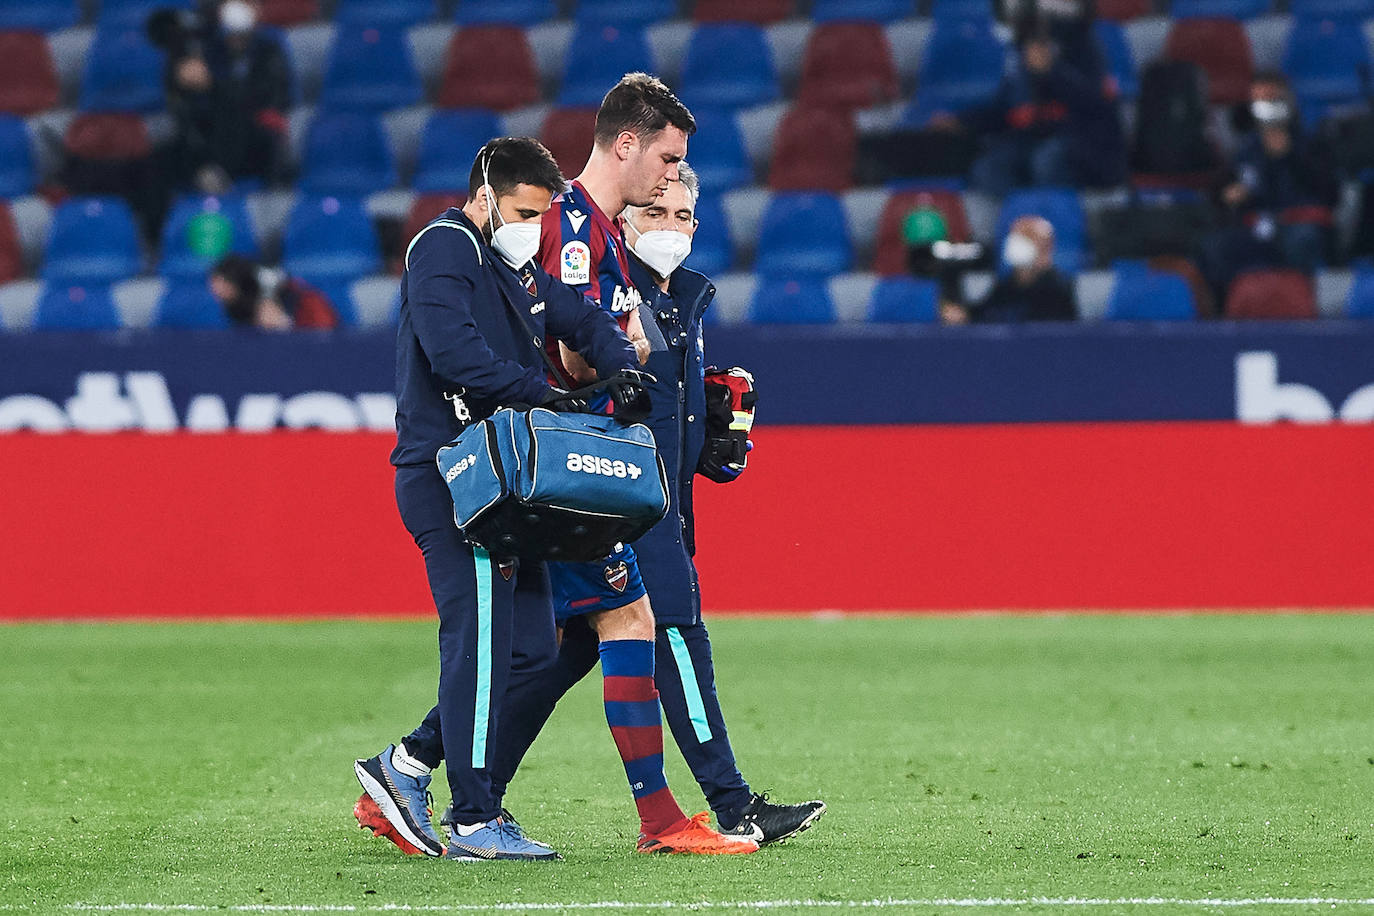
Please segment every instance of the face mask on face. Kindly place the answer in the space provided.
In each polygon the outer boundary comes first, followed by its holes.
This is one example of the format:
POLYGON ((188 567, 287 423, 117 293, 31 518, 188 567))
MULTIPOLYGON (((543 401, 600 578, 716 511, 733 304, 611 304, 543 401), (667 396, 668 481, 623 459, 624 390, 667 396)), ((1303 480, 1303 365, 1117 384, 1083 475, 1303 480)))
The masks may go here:
POLYGON ((233 34, 246 32, 252 30, 256 21, 256 14, 252 6, 243 0, 229 0, 220 9, 219 17, 222 28, 227 32, 233 34))
POLYGON ((652 230, 641 233, 626 220, 626 225, 637 237, 633 245, 633 249, 637 256, 661 278, 667 278, 677 269, 691 252, 691 235, 674 230, 652 230))
POLYGON ((506 223, 500 214, 489 184, 486 158, 483 162, 483 174, 484 188, 489 209, 489 218, 492 231, 491 246, 512 269, 520 269, 538 253, 541 237, 541 223, 506 223), (501 225, 496 226, 496 220, 501 220, 501 225))
POLYGON ((1033 265, 1038 256, 1038 247, 1033 240, 1019 233, 1011 233, 1007 238, 1004 244, 1002 255, 1004 262, 1009 266, 1015 269, 1026 268, 1033 265))

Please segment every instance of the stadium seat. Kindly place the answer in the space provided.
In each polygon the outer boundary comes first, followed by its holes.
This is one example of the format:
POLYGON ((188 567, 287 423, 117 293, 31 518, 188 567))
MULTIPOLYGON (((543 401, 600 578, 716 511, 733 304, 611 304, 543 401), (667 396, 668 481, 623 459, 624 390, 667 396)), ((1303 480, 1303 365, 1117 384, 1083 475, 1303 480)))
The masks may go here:
POLYGON ((1153 0, 1099 0, 1096 4, 1096 13, 1099 18, 1122 22, 1153 15, 1153 0))
POLYGON ((773 278, 762 277, 756 285, 749 311, 750 320, 757 323, 776 324, 829 324, 835 321, 835 308, 825 280, 819 277, 773 278))
POLYGON ((336 30, 321 90, 320 105, 332 110, 357 109, 378 111, 417 104, 422 98, 422 88, 404 30, 398 27, 379 28, 355 25, 340 25, 336 30))
POLYGON ((962 197, 956 192, 945 190, 898 191, 889 197, 879 219, 873 268, 879 275, 892 276, 903 274, 907 271, 906 248, 902 235, 903 225, 909 213, 919 206, 927 206, 939 211, 945 220, 948 240, 954 242, 968 242, 971 235, 962 197))
POLYGON ((1289 11, 1294 17, 1300 20, 1339 19, 1348 20, 1362 20, 1374 18, 1374 0, 1290 0, 1289 11))
POLYGON ((39 296, 32 327, 37 330, 115 330, 121 327, 121 322, 108 286, 53 282, 44 283, 39 296))
POLYGON ((493 112, 477 109, 435 111, 426 123, 421 136, 415 174, 412 185, 415 190, 425 193, 466 190, 472 161, 479 149, 489 140, 501 134, 500 122, 493 112))
POLYGON ((466 201, 466 193, 427 193, 417 195, 409 209, 402 228, 400 255, 392 266, 392 273, 398 273, 404 268, 403 255, 411 240, 432 220, 451 207, 461 207, 466 201))
POLYGON ((186 195, 175 201, 162 229, 159 274, 171 278, 203 277, 218 259, 228 253, 256 255, 258 251, 246 205, 242 198, 235 196, 214 196, 186 195))
POLYGON ((677 0, 578 0, 574 9, 574 18, 581 23, 587 22, 643 25, 675 18, 677 14, 677 0))
POLYGON ((639 25, 588 21, 578 25, 574 32, 566 55, 561 86, 557 98, 558 104, 565 107, 586 106, 598 107, 608 90, 627 72, 657 72, 643 29, 639 25))
POLYGON ((448 44, 437 104, 446 108, 481 108, 504 111, 532 104, 539 99, 539 76, 525 31, 521 27, 501 25, 460 27, 448 44), (493 48, 501 48, 501 54, 492 54, 493 48))
POLYGON ((163 73, 164 55, 148 41, 141 27, 124 28, 101 28, 96 31, 87 58, 79 94, 79 107, 85 111, 155 112, 164 107, 163 73))
POLYGON ((774 195, 766 207, 761 220, 755 270, 762 274, 793 276, 798 275, 828 276, 848 270, 852 263, 852 249, 842 205, 836 196, 822 192, 782 192, 774 195))
POLYGON ((290 274, 317 286, 350 282, 358 277, 379 272, 381 268, 380 248, 374 227, 360 200, 351 198, 303 196, 293 208, 287 220, 283 241, 282 267, 290 274))
POLYGON ((742 135, 732 111, 706 108, 693 111, 699 129, 690 139, 688 160, 699 176, 703 193, 718 193, 751 183, 753 178, 753 169, 745 148, 742 135))
POLYGON ((1226 317, 1241 319, 1308 319, 1317 317, 1313 279, 1299 271, 1286 269, 1245 271, 1235 278, 1227 292, 1224 309, 1226 317))
POLYGON ((180 282, 168 283, 158 302, 155 323, 157 327, 188 329, 220 329, 229 327, 229 322, 219 301, 211 294, 204 276, 189 278, 180 282))
POLYGON ((915 0, 815 0, 810 16, 815 22, 842 21, 874 21, 886 23, 915 16, 917 13, 915 0))
POLYGON ((1345 316, 1349 318, 1367 319, 1374 318, 1374 267, 1368 266, 1362 266, 1355 271, 1351 286, 1345 304, 1345 316))
POLYGON ((893 100, 900 95, 899 80, 890 44, 883 29, 876 23, 833 22, 819 25, 812 31, 804 53, 797 96, 802 105, 814 106, 864 108, 893 100))
POLYGON ((8 283, 23 276, 24 270, 23 253, 17 230, 8 202, 0 199, 0 284, 8 283))
POLYGON ((50 0, 0 0, 0 30, 25 30, 37 32, 49 32, 78 25, 81 13, 80 4, 73 2, 54 2, 50 0))
POLYGON ((939 284, 935 280, 901 276, 881 278, 874 286, 868 306, 868 321, 884 323, 931 323, 939 321, 939 284))
POLYGON ((679 94, 689 106, 741 107, 771 102, 780 98, 780 87, 771 49, 764 32, 758 25, 741 23, 702 24, 695 28, 688 42, 680 81, 679 94))
POLYGON ((355 26, 369 26, 381 28, 407 28, 437 18, 437 6, 435 0, 338 0, 333 17, 340 25, 355 26))
POLYGON ((952 20, 971 19, 991 22, 994 17, 994 13, 992 0, 933 0, 931 7, 931 18, 938 22, 952 20))
POLYGON ((539 135, 541 142, 550 150, 564 175, 570 179, 581 173, 588 160, 593 146, 596 108, 556 108, 550 111, 543 122, 539 135))
POLYGON ((818 190, 839 192, 852 187, 857 145, 857 133, 852 114, 847 110, 812 108, 798 103, 780 120, 775 137, 768 183, 773 190, 818 190))
POLYGON ((39 33, 22 31, 0 31, 0 111, 22 116, 34 114, 55 107, 59 100, 59 81, 46 38, 39 33))
POLYGON ((1319 110, 1327 104, 1356 100, 1364 95, 1370 75, 1370 55, 1362 31, 1348 22, 1334 19, 1297 20, 1288 35, 1283 57, 1283 68, 1290 78, 1293 89, 1300 101, 1300 107, 1319 110))
POLYGON ((796 6, 795 0, 696 0, 691 16, 698 22, 747 22, 763 25, 771 24, 788 18, 794 14, 796 6))
POLYGON ((1173 273, 1151 270, 1143 264, 1120 265, 1115 272, 1113 287, 1108 299, 1106 317, 1113 320, 1140 321, 1192 320, 1198 316, 1191 290, 1183 277, 1173 273))
POLYGON ((0 115, 0 198, 11 198, 26 195, 32 191, 36 182, 28 131, 24 120, 6 115, 0 115))
POLYGON ((96 113, 92 114, 78 114, 68 125, 63 138, 64 151, 69 155, 91 160, 112 159, 136 159, 150 154, 152 146, 147 127, 142 117, 134 114, 116 113, 96 113))
POLYGON ((260 8, 260 19, 263 24, 276 27, 285 27, 307 23, 320 18, 320 0, 262 0, 260 8))
POLYGON ((1055 265, 1065 273, 1075 273, 1083 267, 1088 259, 1085 215, 1077 194, 1072 189, 1044 188, 1015 190, 1005 197, 999 215, 995 239, 999 253, 1013 221, 1023 215, 1036 215, 1047 219, 1054 228, 1056 246, 1055 265))
POLYGON ((459 0, 454 20, 461 25, 530 25, 547 21, 556 17, 558 13, 556 0, 459 0))
POLYGON ((1232 19, 1182 19, 1174 22, 1167 35, 1164 54, 1169 59, 1194 63, 1207 74, 1209 101, 1219 104, 1235 104, 1247 100, 1254 68, 1251 47, 1247 34, 1240 22, 1232 19))
POLYGON ((100 285, 131 277, 139 272, 140 256, 136 226, 132 211, 122 199, 109 197, 71 198, 56 207, 40 275, 43 280, 57 284, 100 285))
POLYGON ((395 161, 378 117, 364 112, 334 112, 316 115, 307 132, 301 157, 302 165, 299 186, 305 193, 318 195, 362 196, 399 185, 395 161))
POLYGON ((130 28, 142 30, 151 14, 161 9, 177 9, 189 11, 194 9, 196 0, 100 0, 96 22, 98 28, 112 27, 121 29, 130 28))
POLYGON ((1006 49, 994 33, 990 23, 977 20, 937 21, 928 41, 918 72, 918 95, 930 99, 926 104, 939 104, 943 110, 956 111, 990 100, 999 87, 1006 64, 1006 49))
POLYGON ((1125 31, 1119 23, 1113 21, 1099 19, 1094 24, 1095 36, 1103 55, 1108 73, 1115 79, 1120 97, 1124 99, 1135 99, 1139 94, 1139 78, 1132 51, 1126 38, 1125 31))
POLYGON ((1170 15, 1175 19, 1198 18, 1216 18, 1249 19, 1268 14, 1271 10, 1270 0, 1171 0, 1170 15))
POLYGON ((719 194, 703 194, 698 200, 695 211, 698 226, 693 238, 691 253, 684 263, 687 267, 713 277, 728 271, 735 261, 727 217, 719 194))

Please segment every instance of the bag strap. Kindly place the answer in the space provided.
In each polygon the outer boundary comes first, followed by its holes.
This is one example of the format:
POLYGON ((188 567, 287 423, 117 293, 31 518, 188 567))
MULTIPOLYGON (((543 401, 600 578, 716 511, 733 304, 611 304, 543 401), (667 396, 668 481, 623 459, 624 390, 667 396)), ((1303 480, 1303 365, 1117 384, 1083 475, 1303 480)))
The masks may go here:
MULTIPOLYGON (((549 355, 545 346, 546 341, 535 332, 522 312, 508 297, 503 296, 508 306, 528 335, 554 379, 564 388, 570 390, 574 388, 571 379, 565 374, 565 370, 555 364, 549 355)), ((524 276, 520 277, 523 286, 524 276)), ((530 277, 532 282, 533 276, 531 271, 530 277)), ((529 271, 528 265, 524 270, 529 271)))

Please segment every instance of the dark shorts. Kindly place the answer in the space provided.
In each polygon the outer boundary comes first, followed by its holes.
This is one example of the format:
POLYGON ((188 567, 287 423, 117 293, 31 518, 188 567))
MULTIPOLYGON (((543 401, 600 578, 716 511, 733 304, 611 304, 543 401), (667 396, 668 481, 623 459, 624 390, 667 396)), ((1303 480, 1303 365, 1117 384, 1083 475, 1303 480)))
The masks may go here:
POLYGON ((552 562, 547 564, 552 587, 555 616, 560 623, 572 617, 622 607, 632 603, 646 594, 633 548, 628 545, 621 545, 603 560, 581 563, 566 563, 552 562))

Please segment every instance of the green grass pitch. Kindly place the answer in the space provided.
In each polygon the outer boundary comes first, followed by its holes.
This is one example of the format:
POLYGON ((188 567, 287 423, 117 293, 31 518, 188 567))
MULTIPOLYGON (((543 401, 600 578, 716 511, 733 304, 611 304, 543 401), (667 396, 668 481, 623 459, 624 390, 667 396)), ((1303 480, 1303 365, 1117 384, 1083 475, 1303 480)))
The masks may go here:
MULTIPOLYGON (((507 802, 530 833, 564 852, 562 863, 460 865, 405 856, 356 828, 350 810, 359 791, 350 764, 402 735, 427 709, 436 688, 432 621, 10 625, 0 627, 0 912, 473 912, 499 904, 514 912, 822 911, 863 907, 892 912, 1261 913, 1374 912, 1374 615, 998 616, 949 617, 717 618, 712 624, 723 703, 745 777, 784 801, 823 797, 831 810, 798 840, 745 857, 652 857, 633 854, 636 823, 625 780, 601 714, 599 680, 591 677, 565 700, 516 781, 507 802)), ((689 812, 705 807, 681 759, 669 750, 669 781, 689 812)), ((436 808, 448 801, 438 778, 436 808)))

